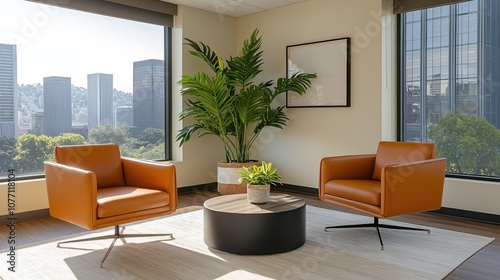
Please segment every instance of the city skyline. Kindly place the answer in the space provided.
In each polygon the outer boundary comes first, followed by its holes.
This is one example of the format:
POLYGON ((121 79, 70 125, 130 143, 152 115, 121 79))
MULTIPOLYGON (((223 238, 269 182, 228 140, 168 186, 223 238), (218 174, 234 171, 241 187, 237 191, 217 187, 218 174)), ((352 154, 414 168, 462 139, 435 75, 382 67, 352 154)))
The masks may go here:
MULTIPOLYGON (((163 128, 161 124, 164 117, 163 97, 164 91, 164 61, 153 59, 134 62, 134 91, 136 96, 134 105, 131 94, 129 103, 135 106, 126 106, 126 93, 118 91, 118 96, 124 96, 115 101, 115 91, 113 87, 113 74, 93 73, 87 74, 87 88, 72 88, 71 77, 59 76, 53 76, 43 77, 43 84, 35 85, 29 85, 32 89, 42 86, 42 89, 25 91, 26 85, 16 85, 16 61, 17 57, 15 45, 0 44, 0 106, 2 110, 0 116, 0 135, 17 138, 21 134, 30 133, 38 135, 45 134, 49 136, 55 136, 67 133, 78 133, 87 137, 87 131, 93 128, 107 124, 115 126, 125 122, 129 128, 133 125, 133 107, 148 104, 153 107, 146 111, 151 113, 150 118, 143 114, 142 119, 152 120, 151 124, 156 128, 163 128), (33 95, 37 92, 42 93, 40 97, 34 100, 23 97, 33 95), (84 111, 84 123, 79 122, 82 118, 76 116, 84 111), (117 114, 114 110, 119 107, 121 111, 117 114), (23 133, 14 133, 22 129, 23 133), (120 121, 114 118, 119 115, 120 121), (23 120, 24 125, 21 124, 21 116, 23 120), (27 104, 31 104, 29 109, 27 104)), ((142 123, 141 129, 134 128, 134 132, 140 133, 148 126, 149 122, 142 123)))
POLYGON ((18 59, 18 84, 42 84, 43 77, 54 76, 62 76, 71 77, 73 85, 80 87, 86 87, 88 73, 106 73, 113 74, 115 88, 122 91, 131 93, 133 88, 133 62, 152 58, 163 59, 164 45, 164 30, 161 26, 139 23, 121 19, 64 9, 58 7, 17 0, 3 0, 0 9, 0 43, 17 45, 18 59))
POLYGON ((404 139, 408 141, 428 141, 428 127, 436 125, 443 116, 451 113, 477 116, 485 119, 496 128, 500 130, 500 99, 496 97, 499 87, 497 81, 500 74, 499 66, 500 58, 497 51, 500 47, 498 34, 484 27, 493 26, 500 17, 500 5, 486 5, 481 1, 477 0, 450 6, 435 7, 431 9, 406 13, 403 18, 404 34, 403 59, 405 63, 403 71, 404 78, 403 82, 405 93, 402 98, 405 105, 404 124, 404 139))

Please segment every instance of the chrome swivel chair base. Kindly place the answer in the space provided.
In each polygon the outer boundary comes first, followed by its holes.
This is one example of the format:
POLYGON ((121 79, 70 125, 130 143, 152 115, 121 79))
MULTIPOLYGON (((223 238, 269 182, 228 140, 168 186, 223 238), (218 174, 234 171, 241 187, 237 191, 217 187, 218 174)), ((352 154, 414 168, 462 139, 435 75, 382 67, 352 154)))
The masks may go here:
POLYGON ((175 239, 171 233, 165 234, 123 234, 125 227, 123 226, 121 232, 118 225, 115 226, 115 231, 113 235, 107 235, 88 238, 78 239, 66 241, 58 242, 56 247, 65 248, 71 248, 69 247, 62 247, 59 245, 63 244, 80 242, 91 241, 110 239, 114 239, 105 254, 100 263, 100 267, 102 268, 104 262, 112 250, 117 239, 122 239, 123 242, 126 243, 124 239, 126 238, 141 237, 150 237, 165 236, 169 236, 171 240, 175 239))

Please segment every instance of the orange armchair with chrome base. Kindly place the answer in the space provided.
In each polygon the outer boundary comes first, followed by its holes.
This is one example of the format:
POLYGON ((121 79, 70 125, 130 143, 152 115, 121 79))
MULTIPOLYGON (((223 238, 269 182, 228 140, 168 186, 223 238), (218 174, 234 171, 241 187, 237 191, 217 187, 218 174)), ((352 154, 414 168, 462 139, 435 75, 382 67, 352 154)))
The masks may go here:
POLYGON ((152 236, 163 236, 167 235, 173 238, 172 234, 122 234, 119 229, 119 225, 172 213, 177 209, 177 191, 175 166, 121 157, 118 145, 114 144, 59 146, 54 148, 55 162, 48 162, 44 163, 50 215, 54 217, 89 230, 94 230, 111 226, 115 227, 115 234, 93 238, 67 241, 58 243, 58 245, 65 243, 111 238, 113 241, 101 262, 101 266, 112 249, 117 238, 152 236))
POLYGON ((372 227, 376 228, 382 249, 383 244, 379 228, 410 230, 430 231, 426 229, 413 228, 379 224, 379 218, 386 218, 406 214, 440 209, 441 207, 446 165, 446 158, 435 158, 436 148, 434 143, 391 142, 386 141, 381 141, 378 146, 377 154, 326 157, 321 160, 320 166, 319 197, 322 201, 374 216, 374 223, 326 227, 325 230, 335 228, 349 228, 372 227))

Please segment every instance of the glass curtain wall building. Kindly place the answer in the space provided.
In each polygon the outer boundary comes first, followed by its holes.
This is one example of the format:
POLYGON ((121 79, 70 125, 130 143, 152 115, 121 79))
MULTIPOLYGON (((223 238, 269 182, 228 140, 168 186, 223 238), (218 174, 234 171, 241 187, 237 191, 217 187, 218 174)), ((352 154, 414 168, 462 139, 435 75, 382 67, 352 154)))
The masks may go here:
POLYGON ((17 50, 16 45, 6 44, 0 44, 0 135, 7 137, 17 137, 18 133, 18 121, 17 110, 18 106, 17 89, 17 50))
POLYGON ((72 132, 71 96, 71 77, 60 77, 54 76, 52 77, 44 77, 43 80, 44 120, 43 131, 46 136, 57 136, 72 132))
POLYGON ((412 141, 435 142, 438 147, 438 156, 448 157, 448 173, 498 177, 500 173, 496 164, 500 163, 498 152, 500 145, 499 135, 500 121, 500 70, 500 33, 496 29, 499 25, 500 7, 498 1, 486 0, 475 0, 461 3, 405 13, 400 16, 401 74, 401 132, 403 141, 412 141))
POLYGON ((138 135, 148 128, 163 129, 165 125, 165 77, 165 69, 163 60, 159 60, 151 59, 152 60, 136 61, 133 65, 133 120, 134 130, 132 134, 138 135))
POLYGON ((88 109, 88 128, 89 130, 105 124, 113 124, 113 74, 94 73, 94 74, 87 74, 87 87, 88 101, 87 105, 88 109))

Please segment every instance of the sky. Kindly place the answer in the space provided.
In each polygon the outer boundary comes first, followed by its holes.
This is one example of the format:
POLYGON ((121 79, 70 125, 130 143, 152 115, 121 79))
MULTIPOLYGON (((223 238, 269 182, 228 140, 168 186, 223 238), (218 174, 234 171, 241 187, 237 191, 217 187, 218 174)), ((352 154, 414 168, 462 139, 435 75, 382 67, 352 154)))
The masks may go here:
POLYGON ((75 86, 87 87, 87 74, 98 73, 113 74, 114 88, 132 93, 133 62, 148 59, 163 59, 164 46, 163 27, 155 25, 136 22, 87 13, 19 0, 0 0, 0 43, 7 44, 15 44, 17 48, 17 72, 18 84, 43 83, 43 77, 52 76, 59 76, 70 77, 75 86))

